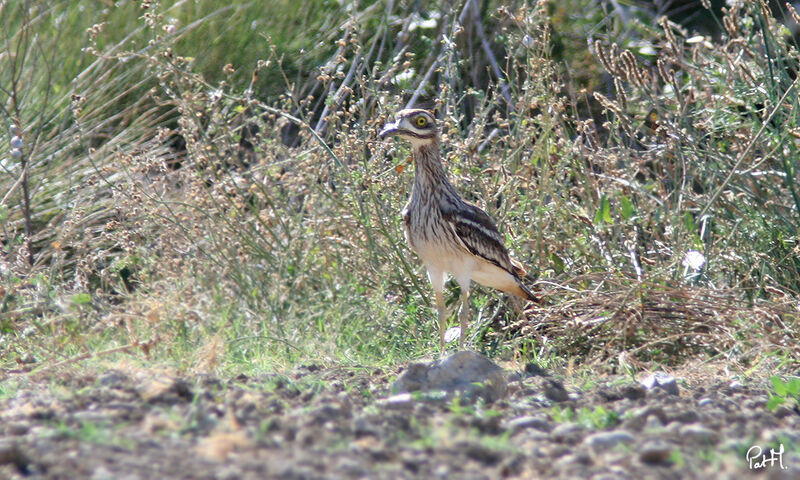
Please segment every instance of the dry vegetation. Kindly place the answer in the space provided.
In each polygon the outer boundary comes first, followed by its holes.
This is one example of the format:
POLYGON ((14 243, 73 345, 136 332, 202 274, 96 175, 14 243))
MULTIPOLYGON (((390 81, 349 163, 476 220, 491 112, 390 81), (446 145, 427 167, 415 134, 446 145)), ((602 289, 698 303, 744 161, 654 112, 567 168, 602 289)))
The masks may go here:
POLYGON ((436 351, 427 280, 402 239, 398 212, 406 199, 411 179, 407 150, 376 141, 378 126, 411 100, 440 112, 446 167, 461 192, 497 219, 515 255, 531 267, 530 281, 546 298, 546 304, 518 312, 493 291, 474 296, 475 348, 497 355, 547 360, 586 359, 617 369, 722 355, 745 369, 769 355, 796 366, 800 284, 797 92, 798 49, 767 7, 757 2, 733 2, 718 19, 719 34, 701 36, 641 6, 618 10, 575 2, 436 2, 417 12, 413 2, 354 2, 279 16, 288 2, 271 2, 270 13, 248 4, 215 10, 210 2, 124 2, 87 18, 68 9, 67 2, 0 2, 5 53, 0 53, 0 104, 5 120, 0 132, 2 151, 10 151, 15 125, 25 146, 20 157, 4 156, 0 176, 0 349, 4 371, 35 370, 109 351, 172 363, 185 370, 263 370, 309 360, 342 363, 396 363, 436 351), (705 263, 697 269, 683 263, 688 251, 702 252, 705 263), (84 43, 63 41, 78 30, 84 43))

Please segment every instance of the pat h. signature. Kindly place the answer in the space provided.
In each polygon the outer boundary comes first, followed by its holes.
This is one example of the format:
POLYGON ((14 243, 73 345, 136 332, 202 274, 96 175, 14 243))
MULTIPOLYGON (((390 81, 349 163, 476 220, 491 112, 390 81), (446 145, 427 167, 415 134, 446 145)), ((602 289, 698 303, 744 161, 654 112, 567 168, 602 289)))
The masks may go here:
POLYGON ((764 452, 760 446, 756 445, 750 447, 747 451, 745 456, 750 469, 760 469, 768 467, 773 467, 777 464, 782 469, 787 469, 788 467, 784 466, 783 461, 784 445, 781 443, 777 451, 773 448, 769 448, 769 453, 764 452))

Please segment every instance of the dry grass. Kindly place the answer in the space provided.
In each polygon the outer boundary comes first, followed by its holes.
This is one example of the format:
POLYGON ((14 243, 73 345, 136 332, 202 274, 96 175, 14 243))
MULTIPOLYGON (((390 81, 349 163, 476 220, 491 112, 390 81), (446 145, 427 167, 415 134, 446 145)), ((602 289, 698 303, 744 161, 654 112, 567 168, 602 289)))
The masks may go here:
POLYGON ((589 283, 596 286, 591 290, 578 290, 562 284, 556 305, 528 309, 523 318, 504 329, 516 337, 535 338, 552 352, 562 355, 566 352, 601 363, 611 360, 635 365, 640 368, 650 362, 666 365, 676 365, 693 358, 732 357, 743 363, 751 362, 768 353, 781 352, 788 358, 798 358, 798 312, 796 301, 786 295, 783 301, 758 301, 750 305, 742 301, 741 292, 699 287, 675 287, 640 284, 630 281, 623 283, 606 275, 572 280, 578 283, 589 283))
MULTIPOLYGON (((397 362, 429 353, 434 346, 426 278, 402 239, 398 216, 411 182, 407 149, 377 141, 376 131, 395 111, 411 102, 439 109, 447 171, 461 192, 497 219, 515 255, 532 268, 531 281, 550 286, 549 307, 529 309, 522 320, 503 307, 487 333, 520 335, 500 353, 546 338, 557 355, 585 358, 676 363, 692 355, 744 355, 760 349, 797 361, 795 303, 800 289, 798 242, 796 83, 789 74, 799 55, 770 13, 759 3, 733 4, 725 13, 721 38, 700 37, 641 9, 631 29, 619 27, 616 14, 594 7, 571 18, 564 7, 537 1, 482 11, 470 0, 455 9, 445 1, 418 11, 399 5, 390 10, 380 3, 305 18, 304 54, 285 50, 300 40, 262 38, 262 48, 228 57, 213 69, 192 50, 191 35, 245 29, 243 9, 207 11, 190 23, 182 2, 161 6, 151 2, 127 40, 111 44, 102 26, 90 30, 88 43, 97 59, 80 72, 69 92, 46 108, 71 112, 60 124, 19 120, 27 138, 40 139, 30 155, 34 265, 25 262, 30 256, 14 171, 2 178, 3 252, 0 257, 2 345, 9 363, 52 364, 127 345, 152 345, 154 358, 169 358, 185 369, 272 368, 312 358, 328 362, 397 362), (706 264, 691 272, 681 263, 688 251, 702 252, 706 264), (94 87, 99 81, 114 86, 112 93, 94 87)), ((496 300, 488 291, 475 311, 496 300)))

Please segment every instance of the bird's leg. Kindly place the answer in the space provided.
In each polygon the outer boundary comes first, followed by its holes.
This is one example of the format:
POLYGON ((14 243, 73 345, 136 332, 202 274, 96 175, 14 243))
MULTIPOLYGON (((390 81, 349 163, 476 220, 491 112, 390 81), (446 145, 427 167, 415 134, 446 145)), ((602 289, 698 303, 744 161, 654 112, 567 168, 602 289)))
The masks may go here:
POLYGON ((463 341, 467 327, 469 322, 470 314, 469 299, 468 301, 469 293, 469 287, 467 286, 466 288, 462 286, 461 291, 461 298, 460 300, 461 306, 459 314, 460 323, 459 344, 459 349, 461 349, 463 345, 463 341))
POLYGON ((434 268, 428 267, 428 276, 433 288, 435 296, 435 300, 438 316, 441 352, 444 352, 445 348, 445 342, 444 340, 446 328, 446 322, 448 315, 444 295, 444 287, 446 276, 444 272, 434 268))
POLYGON ((444 298, 443 291, 437 290, 435 292, 435 297, 436 307, 438 312, 438 316, 440 339, 440 348, 443 353, 445 349, 445 337, 447 314, 446 310, 446 306, 444 298))

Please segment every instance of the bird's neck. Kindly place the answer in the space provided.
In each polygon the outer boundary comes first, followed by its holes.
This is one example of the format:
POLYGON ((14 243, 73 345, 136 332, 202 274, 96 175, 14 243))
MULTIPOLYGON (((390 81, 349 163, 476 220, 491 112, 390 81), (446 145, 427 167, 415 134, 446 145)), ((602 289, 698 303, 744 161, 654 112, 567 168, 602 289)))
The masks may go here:
POLYGON ((438 140, 415 147, 412 151, 412 157, 415 165, 415 178, 414 185, 416 190, 432 188, 443 188, 446 190, 454 190, 447 178, 440 157, 438 140))

